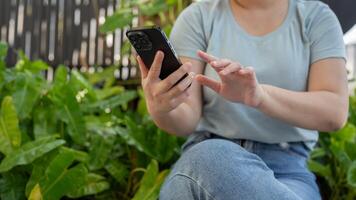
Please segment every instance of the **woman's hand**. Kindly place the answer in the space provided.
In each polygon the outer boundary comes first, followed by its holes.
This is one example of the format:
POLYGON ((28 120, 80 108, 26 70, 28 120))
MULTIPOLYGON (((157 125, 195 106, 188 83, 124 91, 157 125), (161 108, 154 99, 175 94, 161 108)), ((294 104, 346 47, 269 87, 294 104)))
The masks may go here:
POLYGON ((249 106, 256 108, 260 106, 263 100, 265 93, 263 89, 257 80, 256 75, 252 67, 248 67, 244 68, 240 63, 225 59, 218 59, 213 56, 199 50, 198 54, 201 58, 211 65, 218 74, 222 82, 218 82, 203 75, 197 75, 196 80, 201 84, 210 88, 226 99, 238 103, 242 103, 249 106))
POLYGON ((146 99, 147 106, 149 113, 153 116, 158 116, 167 114, 176 108, 181 104, 189 97, 188 88, 191 84, 194 78, 194 73, 190 73, 187 77, 175 85, 176 82, 182 78, 185 74, 189 72, 191 65, 190 63, 183 64, 180 68, 163 80, 162 81, 159 77, 161 70, 162 63, 164 56, 164 52, 158 51, 150 69, 147 68, 139 56, 137 58, 138 63, 140 67, 142 81, 141 81, 143 89, 146 99))

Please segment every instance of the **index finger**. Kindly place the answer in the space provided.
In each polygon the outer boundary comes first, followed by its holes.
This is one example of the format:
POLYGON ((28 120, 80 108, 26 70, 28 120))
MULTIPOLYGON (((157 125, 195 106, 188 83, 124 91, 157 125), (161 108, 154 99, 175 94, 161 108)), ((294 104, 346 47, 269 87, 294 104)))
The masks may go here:
POLYGON ((199 57, 200 57, 205 61, 208 63, 212 62, 213 61, 219 60, 218 58, 214 56, 200 50, 197 52, 197 53, 199 57))

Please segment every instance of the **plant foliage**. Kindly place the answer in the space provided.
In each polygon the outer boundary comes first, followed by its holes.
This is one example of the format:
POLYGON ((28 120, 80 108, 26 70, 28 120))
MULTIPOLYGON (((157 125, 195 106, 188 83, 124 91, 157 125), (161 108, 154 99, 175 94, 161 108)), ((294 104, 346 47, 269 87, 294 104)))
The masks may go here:
POLYGON ((120 86, 114 86, 112 81, 107 79, 105 69, 101 78, 99 73, 92 76, 82 74, 74 70, 70 71, 64 66, 60 66, 56 70, 53 81, 46 80, 43 75, 48 66, 40 61, 31 61, 22 55, 16 65, 10 68, 5 66, 6 45, 0 43, 0 77, 1 81, 0 92, 0 199, 13 200, 32 199, 57 200, 62 198, 91 199, 157 199, 159 189, 171 165, 176 158, 179 146, 179 140, 157 128, 147 114, 144 101, 136 90, 128 90, 120 86), (138 111, 135 106, 137 101, 141 102, 138 111))
POLYGON ((328 133, 320 133, 318 145, 311 153, 310 158, 308 163, 310 170, 317 174, 320 187, 324 197, 325 198, 333 200, 345 199, 350 200, 356 199, 356 96, 350 96, 350 106, 348 123, 339 131, 328 133))

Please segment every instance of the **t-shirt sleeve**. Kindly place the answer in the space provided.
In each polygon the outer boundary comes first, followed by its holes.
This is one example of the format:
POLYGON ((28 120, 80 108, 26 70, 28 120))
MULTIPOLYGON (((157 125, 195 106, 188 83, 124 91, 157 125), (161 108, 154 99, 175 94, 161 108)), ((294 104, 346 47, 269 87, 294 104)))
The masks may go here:
POLYGON ((179 56, 183 56, 193 58, 198 60, 202 60, 197 56, 197 50, 201 50, 206 51, 207 45, 204 28, 203 19, 202 13, 197 3, 193 3, 188 7, 184 10, 182 12, 177 19, 174 25, 170 35, 170 40, 173 46, 179 56))
POLYGON ((343 38, 343 33, 339 22, 336 16, 330 8, 326 5, 322 4, 319 8, 315 16, 310 27, 309 37, 310 41, 311 55, 311 64, 319 60, 327 58, 342 58, 346 60, 345 49, 343 38))

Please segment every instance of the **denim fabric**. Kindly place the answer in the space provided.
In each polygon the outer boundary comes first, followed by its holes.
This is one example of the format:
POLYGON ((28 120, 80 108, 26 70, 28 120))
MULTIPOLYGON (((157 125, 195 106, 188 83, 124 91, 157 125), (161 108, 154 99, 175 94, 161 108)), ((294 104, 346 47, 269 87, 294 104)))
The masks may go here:
POLYGON ((278 144, 267 144, 245 140, 231 140, 212 134, 205 132, 195 132, 182 147, 183 154, 176 163, 161 189, 160 196, 160 200, 188 200, 192 199, 207 200, 236 200, 240 199, 245 200, 253 199, 314 200, 320 199, 319 191, 315 181, 315 176, 307 169, 306 162, 309 151, 303 142, 286 143, 278 144))

